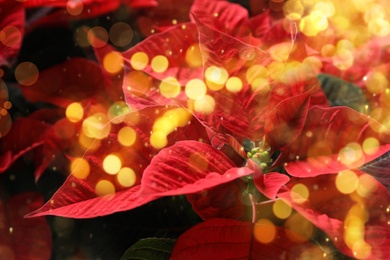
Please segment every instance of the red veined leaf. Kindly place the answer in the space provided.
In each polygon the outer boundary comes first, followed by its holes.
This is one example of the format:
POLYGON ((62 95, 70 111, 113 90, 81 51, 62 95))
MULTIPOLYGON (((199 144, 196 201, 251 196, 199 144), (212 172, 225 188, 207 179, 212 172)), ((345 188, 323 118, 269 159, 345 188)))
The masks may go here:
POLYGON ((61 107, 66 107, 71 103, 96 96, 101 91, 105 89, 104 80, 99 66, 95 62, 80 58, 73 58, 63 63, 52 67, 51 67, 41 72, 37 82, 30 86, 22 88, 23 94, 31 101, 36 102, 40 101, 49 102, 57 105, 61 107))
POLYGON ((268 113, 265 123, 265 132, 266 140, 268 144, 273 149, 277 149, 285 146, 294 141, 298 136, 301 132, 305 123, 306 117, 308 112, 310 101, 310 97, 308 93, 305 93, 300 95, 291 97, 286 99, 282 101, 274 108, 268 113))
POLYGON ((237 4, 231 3, 227 1, 217 1, 195 0, 191 8, 190 13, 194 15, 198 20, 201 23, 215 30, 217 30, 236 37, 240 37, 249 34, 248 25, 248 14, 247 10, 243 7, 237 4))
POLYGON ((213 218, 226 218, 239 220, 243 220, 247 219, 246 213, 247 213, 246 207, 244 203, 243 193, 246 188, 246 183, 239 179, 230 182, 219 185, 210 189, 205 190, 198 193, 191 194, 187 194, 186 196, 188 200, 192 205, 193 210, 203 219, 205 220, 213 218))
POLYGON ((169 148, 162 149, 159 154, 154 157, 150 165, 146 168, 143 176, 141 193, 144 195, 162 196, 188 194, 201 191, 233 180, 251 174, 253 171, 246 167, 237 168, 231 160, 223 153, 210 145, 196 141, 191 140, 178 142, 169 148))
MULTIPOLYGON (((171 256, 172 259, 277 259, 283 256, 283 259, 297 259, 304 254, 304 251, 314 246, 307 242, 297 243, 289 239, 284 228, 260 223, 254 225, 248 222, 243 222, 235 220, 217 218, 206 221, 195 226, 180 236, 176 243, 171 256), (256 240, 256 232, 270 232, 271 239, 265 243, 256 240), (274 239, 271 238, 274 234, 274 239)), ((319 250, 322 256, 323 252, 319 250)))
POLYGON ((288 162, 285 168, 290 175, 301 177, 315 176, 321 174, 334 173, 351 168, 356 168, 380 156, 390 150, 390 132, 383 126, 376 121, 347 107, 338 107, 328 108, 312 107, 309 110, 304 128, 303 128, 300 136, 292 143, 281 150, 281 154, 275 164, 288 162))
POLYGON ((285 200, 296 210, 312 223, 327 233, 339 250, 350 256, 367 259, 376 259, 384 254, 388 250, 383 246, 384 239, 388 239, 388 234, 381 238, 374 234, 373 230, 380 226, 385 227, 388 221, 387 210, 390 201, 390 197, 385 187, 378 182, 372 177, 360 171, 355 170, 352 172, 356 177, 356 182, 350 181, 344 185, 338 178, 342 175, 329 175, 303 179, 293 178, 288 185, 292 191, 278 195, 285 200), (307 189, 308 196, 303 197, 297 190, 297 184, 307 189))
POLYGON ((50 259, 52 247, 52 236, 50 228, 45 218, 28 219, 24 218, 25 214, 40 207, 43 203, 43 196, 34 192, 28 192, 13 196, 7 200, 1 199, 0 202, 0 221, 1 225, 0 234, 0 259, 40 260, 50 259))
POLYGON ((4 137, 0 141, 1 145, 0 152, 1 150, 0 160, 1 164, 0 172, 7 170, 10 166, 13 163, 20 157, 32 150, 38 147, 43 145, 45 133, 51 126, 45 123, 41 120, 26 118, 19 118, 13 122, 10 132, 4 137))
MULTIPOLYGON (((142 205, 163 196, 168 196, 168 194, 143 194, 139 191, 144 180, 144 172, 149 165, 154 163, 153 157, 159 154, 161 147, 154 147, 155 143, 151 140, 153 131, 158 131, 157 125, 161 123, 164 127, 173 127, 164 119, 169 119, 172 114, 172 122, 175 122, 175 113, 179 107, 154 106, 131 112, 123 117, 123 122, 112 127, 108 136, 91 144, 91 151, 87 151, 85 155, 81 154, 70 157, 71 163, 69 168, 73 170, 63 185, 42 208, 30 214, 29 216, 56 215, 77 218, 88 218, 110 214, 115 212, 128 210, 142 205), (133 141, 123 140, 126 136, 133 141), (72 168, 72 162, 77 162, 72 168), (125 131, 125 135, 120 131, 125 131)), ((188 118, 189 123, 178 126, 176 130, 172 129, 172 133, 162 132, 167 135, 166 150, 179 140, 191 139, 208 141, 207 136, 199 122, 194 119, 188 118)), ((167 128, 159 130, 167 132, 167 128)))
POLYGON ((360 170, 369 174, 379 181, 382 184, 386 187, 389 192, 390 192, 390 182, 389 178, 390 174, 390 152, 387 152, 387 153, 370 162, 369 162, 361 167, 360 170))
POLYGON ((21 45, 24 32, 25 16, 24 8, 20 2, 16 1, 1 1, 0 4, 0 66, 4 65, 9 66, 14 62, 14 59, 18 53, 21 45))
POLYGON ((277 194, 280 193, 281 188, 291 179, 287 175, 281 174, 277 172, 264 173, 261 169, 258 164, 256 164, 253 160, 249 159, 247 162, 249 168, 254 171, 253 176, 253 181, 255 185, 260 192, 267 197, 271 199, 275 199, 277 194))

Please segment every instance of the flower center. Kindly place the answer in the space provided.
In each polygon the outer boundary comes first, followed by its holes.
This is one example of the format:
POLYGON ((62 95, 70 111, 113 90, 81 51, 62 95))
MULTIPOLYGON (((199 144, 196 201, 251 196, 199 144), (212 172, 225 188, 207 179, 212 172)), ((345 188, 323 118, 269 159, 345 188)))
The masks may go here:
POLYGON ((265 150, 259 147, 254 147, 256 148, 252 148, 251 151, 247 152, 247 157, 251 159, 259 165, 262 170, 265 170, 269 165, 272 161, 271 156, 269 152, 269 149, 265 150))

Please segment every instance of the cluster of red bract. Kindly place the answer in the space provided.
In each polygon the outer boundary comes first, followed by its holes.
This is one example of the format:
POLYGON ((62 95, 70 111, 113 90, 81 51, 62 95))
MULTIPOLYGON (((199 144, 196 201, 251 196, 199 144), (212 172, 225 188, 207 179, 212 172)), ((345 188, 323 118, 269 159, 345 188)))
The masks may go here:
MULTIPOLYGON (((178 238, 171 255, 171 259, 260 259, 309 259, 333 258, 340 254, 359 259, 383 259, 390 251, 390 205, 389 182, 390 119, 389 54, 390 17, 385 4, 355 0, 347 7, 336 1, 268 1, 260 11, 255 1, 249 1, 252 17, 243 6, 220 0, 170 1, 71 1, 49 1, 53 7, 48 16, 28 26, 35 27, 52 22, 66 22, 72 19, 85 18, 114 10, 122 3, 137 8, 141 3, 149 6, 138 16, 138 23, 146 38, 125 51, 116 48, 127 46, 126 37, 133 33, 124 22, 112 27, 109 34, 102 28, 81 28, 79 36, 85 35, 85 43, 93 48, 95 59, 72 58, 61 64, 40 71, 27 61, 16 66, 15 75, 25 97, 31 101, 53 103, 57 108, 45 108, 15 120, 8 134, 0 140, 0 171, 4 171, 23 156, 29 155, 35 163, 35 179, 39 179, 48 166, 69 175, 62 186, 47 203, 27 216, 32 217, 52 215, 74 218, 90 218, 133 209, 165 196, 186 195, 194 210, 205 221, 190 229, 178 238)), ((19 48, 24 26, 24 8, 46 6, 45 1, 0 1, 0 63, 8 65, 19 48)))

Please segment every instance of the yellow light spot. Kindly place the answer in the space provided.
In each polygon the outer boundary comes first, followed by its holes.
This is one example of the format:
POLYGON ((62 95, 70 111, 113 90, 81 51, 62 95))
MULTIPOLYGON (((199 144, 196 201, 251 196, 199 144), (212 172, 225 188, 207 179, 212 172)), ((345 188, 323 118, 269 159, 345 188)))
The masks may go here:
POLYGON ((117 155, 113 154, 110 154, 106 156, 103 161, 103 168, 106 173, 113 175, 118 173, 122 166, 122 164, 121 160, 117 155))
POLYGON ((277 200, 273 205, 273 211, 274 215, 280 219, 285 219, 289 217, 291 215, 292 211, 292 207, 288 204, 285 202, 281 200, 277 200))
POLYGON ((266 219, 261 219, 256 222, 256 223, 254 227, 254 236, 257 241, 264 244, 267 244, 271 242, 275 239, 277 230, 275 226, 270 220, 266 219))
POLYGON ((129 107, 126 103, 122 101, 118 101, 111 105, 107 112, 107 114, 110 121, 111 119, 111 123, 116 124, 123 122, 125 115, 131 111, 129 107))
POLYGON ((374 192, 377 188, 377 181, 371 176, 367 174, 362 174, 364 175, 359 176, 358 182, 359 182, 358 186, 356 190, 356 191, 360 197, 365 198, 366 198, 374 192))
POLYGON ((264 67, 264 66, 256 64, 248 68, 247 72, 246 73, 246 79, 248 83, 252 84, 253 81, 258 78, 266 78, 268 73, 267 68, 264 67))
POLYGON ((100 140, 98 140, 94 138, 87 137, 82 131, 79 135, 78 141, 82 148, 87 149, 91 151, 95 151, 100 145, 100 140))
POLYGON ((141 70, 145 69, 148 64, 149 60, 149 59, 146 53, 142 52, 138 52, 134 54, 133 54, 130 60, 130 63, 134 70, 141 70))
POLYGON ((326 0, 328 1, 323 1, 316 3, 313 9, 314 10, 320 11, 325 17, 330 17, 334 15, 335 13, 335 7, 332 1, 326 0))
POLYGON ((120 185, 124 187, 131 187, 135 184, 136 180, 136 175, 134 171, 130 168, 128 167, 124 167, 118 172, 117 176, 117 180, 120 185))
POLYGON ((132 95, 141 96, 147 94, 152 87, 152 81, 150 76, 149 76, 145 73, 141 71, 131 71, 126 75, 125 80, 125 81, 128 86, 128 87, 123 89, 126 91, 130 91, 132 95))
POLYGON ((67 106, 65 113, 66 116, 69 121, 73 122, 77 122, 81 120, 83 118, 84 114, 84 110, 80 103, 76 102, 74 102, 67 106))
POLYGON ((90 167, 89 162, 82 158, 75 158, 71 163, 70 168, 71 174, 75 177, 79 179, 83 179, 87 178, 90 172, 90 167))
POLYGON ((118 133, 118 140, 121 145, 126 146, 130 146, 134 144, 136 140, 137 136, 137 135, 134 129, 128 126, 125 126, 120 129, 118 133))
POLYGON ((301 1, 297 0, 290 0, 285 3, 283 7, 283 11, 286 18, 292 20, 297 20, 301 19, 305 9, 301 1))
POLYGON ((271 88, 267 79, 261 78, 257 78, 252 81, 251 86, 252 91, 255 91, 260 93, 261 94, 267 94, 270 90, 271 88))
POLYGON ((339 153, 340 162, 346 165, 349 165, 354 163, 362 159, 363 153, 362 148, 358 143, 352 142, 347 145, 340 150, 339 153))
POLYGON ((185 59, 187 63, 190 67, 195 68, 199 67, 203 65, 202 53, 201 52, 200 47, 198 43, 195 43, 188 47, 185 54, 185 59))
POLYGON ((76 16, 82 13, 83 9, 83 4, 81 0, 68 0, 66 4, 66 8, 67 12, 71 15, 76 16))
POLYGON ((171 119, 171 121, 175 122, 175 125, 179 127, 183 127, 186 126, 191 119, 192 118, 192 114, 187 110, 183 108, 177 108, 168 111, 164 113, 164 117, 171 119))
POLYGON ((109 33, 109 38, 111 42, 115 45, 119 47, 125 47, 130 44, 133 38, 134 34, 132 29, 130 25, 126 23, 122 22, 117 22, 110 28, 109 33))
POLYGON ((345 170, 347 171, 342 171, 337 174, 336 181, 336 186, 339 191, 344 194, 349 194, 353 192, 357 189, 359 184, 358 177, 354 172, 350 170, 345 170))
POLYGON ((124 61, 121 53, 120 53, 116 51, 110 51, 112 52, 107 53, 103 59, 103 66, 106 71, 110 73, 115 74, 121 71, 123 67, 124 61))
POLYGON ((272 45, 269 49, 270 54, 272 58, 276 61, 284 62, 288 57, 291 51, 291 43, 289 42, 282 42, 284 43, 280 43, 272 45))
POLYGON ((15 77, 19 84, 26 86, 28 86, 32 85, 38 80, 39 76, 39 72, 37 67, 34 63, 30 62, 23 62, 19 64, 18 64, 15 70, 15 77))
POLYGON ((309 195, 309 191, 305 184, 295 184, 291 190, 291 196, 295 203, 302 203, 306 201, 308 199, 309 195))
POLYGON ((165 132, 158 131, 154 131, 156 132, 153 132, 150 138, 150 142, 153 147, 157 149, 160 149, 165 147, 168 143, 167 137, 165 132))
POLYGON ((177 119, 176 117, 172 117, 162 116, 155 120, 153 127, 153 131, 157 131, 166 134, 164 135, 169 135, 170 133, 174 131, 174 130, 177 126, 177 119))
POLYGON ((215 102, 214 98, 208 95, 205 95, 205 96, 197 100, 195 100, 194 105, 194 110, 199 113, 209 114, 213 112, 215 108, 215 102))
POLYGON ((226 70, 226 69, 214 66, 211 66, 207 68, 205 72, 205 76, 207 85, 211 90, 218 90, 222 88, 223 88, 224 85, 229 76, 227 71, 226 70))
POLYGON ((108 116, 103 113, 99 112, 89 117, 84 120, 82 126, 83 132, 87 137, 99 139, 103 139, 108 136, 111 130, 111 124, 109 121, 108 116))
POLYGON ((364 153, 370 155, 375 154, 379 149, 380 144, 378 140, 376 138, 370 137, 366 139, 365 139, 362 146, 364 153))
POLYGON ((368 29, 370 33, 377 36, 384 37, 390 34, 390 25, 389 21, 386 20, 381 18, 377 18, 369 21, 368 25, 368 29))
POLYGON ((356 257, 356 259, 366 259, 371 256, 372 246, 366 242, 362 240, 359 241, 355 242, 351 248, 354 253, 354 257, 356 257))
POLYGON ((333 65, 337 67, 338 69, 342 70, 346 70, 350 68, 353 65, 354 59, 352 52, 346 49, 340 49, 342 50, 337 50, 335 54, 332 58, 333 65))
POLYGON ((206 94, 207 90, 206 84, 202 80, 198 79, 192 79, 188 81, 185 87, 185 92, 188 98, 190 98, 194 100, 197 100, 201 98, 206 94))
POLYGON ((151 62, 151 66, 152 70, 158 73, 161 73, 167 70, 169 63, 168 59, 164 56, 162 55, 158 55, 154 57, 151 62))
POLYGON ((108 39, 108 33, 105 28, 104 28, 100 26, 95 26, 90 29, 87 34, 87 39, 90 45, 96 48, 100 48, 104 46, 107 43, 108 39))
POLYGON ((181 89, 180 83, 178 81, 175 77, 168 77, 164 79, 160 82, 159 89, 160 92, 164 97, 171 98, 177 97, 180 93, 181 89))
POLYGON ((112 182, 111 182, 107 180, 101 180, 96 184, 95 189, 95 190, 98 196, 103 196, 113 194, 115 193, 115 187, 112 182))
POLYGON ((238 92, 242 89, 243 85, 243 84, 240 78, 236 77, 230 77, 226 82, 226 86, 227 90, 234 93, 238 92))
POLYGON ((324 57, 331 57, 335 54, 336 50, 336 47, 334 45, 330 44, 325 44, 321 49, 321 55, 324 57))
POLYGON ((374 94, 378 94, 383 93, 388 86, 389 85, 388 81, 386 77, 383 73, 379 72, 373 72, 367 77, 366 84, 367 89, 370 93, 374 94))
POLYGON ((301 243, 309 240, 313 234, 314 228, 312 223, 307 220, 301 215, 299 213, 295 213, 288 218, 285 223, 286 233, 287 237, 291 240, 295 242, 301 243))

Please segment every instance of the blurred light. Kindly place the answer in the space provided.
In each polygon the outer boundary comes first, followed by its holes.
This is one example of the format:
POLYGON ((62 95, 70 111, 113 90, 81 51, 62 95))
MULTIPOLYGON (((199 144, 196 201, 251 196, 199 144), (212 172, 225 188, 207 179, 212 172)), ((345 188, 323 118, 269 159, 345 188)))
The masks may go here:
POLYGON ((117 176, 117 180, 120 185, 127 188, 130 187, 131 187, 135 184, 136 180, 136 175, 134 171, 130 168, 128 167, 124 167, 118 172, 117 176))
POLYGON ((255 223, 254 228, 254 236, 257 241, 261 243, 266 244, 270 243, 275 239, 277 231, 275 226, 270 220, 266 219, 260 219, 255 223))
POLYGON ((82 158, 77 158, 71 161, 70 170, 72 175, 78 179, 86 179, 89 175, 90 171, 90 167, 89 162, 82 158))
POLYGON ((185 87, 185 92, 188 98, 190 98, 194 100, 200 99, 201 98, 206 94, 207 90, 206 84, 202 80, 198 79, 192 79, 188 81, 185 87))
POLYGON ((98 196, 103 196, 107 195, 114 194, 116 190, 115 191, 115 186, 110 181, 106 180, 99 180, 95 187, 95 190, 98 196))
POLYGON ((115 74, 121 71, 123 67, 124 61, 121 53, 116 51, 111 51, 104 56, 103 61, 103 66, 106 71, 112 74, 115 74))
POLYGON ((198 43, 195 43, 188 47, 185 54, 185 59, 190 68, 195 68, 199 67, 203 65, 202 53, 201 51, 198 43))
POLYGON ((118 133, 118 137, 117 137, 120 144, 124 146, 130 146, 134 144, 136 140, 137 136, 137 135, 134 129, 128 126, 125 126, 120 129, 118 133))
POLYGON ((338 172, 335 182, 337 188, 341 193, 346 194, 350 194, 355 191, 358 187, 359 182, 358 180, 358 176, 353 171, 349 170, 338 172))
POLYGON ((88 30, 87 37, 88 41, 92 47, 99 48, 104 46, 108 41, 108 33, 106 29, 100 26, 95 26, 88 30))
POLYGON ((169 61, 168 60, 165 56, 162 55, 158 55, 154 57, 151 62, 151 66, 152 70, 158 73, 162 73, 162 72, 166 71, 169 65, 169 61))
POLYGON ((117 22, 110 28, 109 33, 109 37, 111 42, 115 45, 119 47, 124 47, 130 44, 133 38, 134 34, 132 29, 130 25, 126 23, 122 22, 117 22))
POLYGON ((138 52, 134 54, 133 54, 130 60, 130 63, 134 70, 143 70, 148 65, 149 59, 146 53, 142 52, 138 52))
POLYGON ((84 110, 81 104, 77 102, 74 102, 67 106, 65 113, 66 116, 69 121, 73 122, 77 122, 81 120, 83 118, 84 114, 84 110))
POLYGON ((15 70, 15 77, 19 84, 26 86, 29 86, 35 84, 39 77, 39 72, 37 67, 34 63, 30 62, 23 62, 19 64, 18 64, 15 70))
POLYGON ((180 84, 176 78, 174 77, 167 77, 161 81, 159 87, 160 94, 167 98, 172 98, 176 97, 180 94, 181 88, 180 84))
POLYGON ((112 175, 117 174, 122 167, 122 163, 120 159, 117 155, 113 154, 110 154, 106 156, 103 161, 103 168, 105 172, 112 175))

